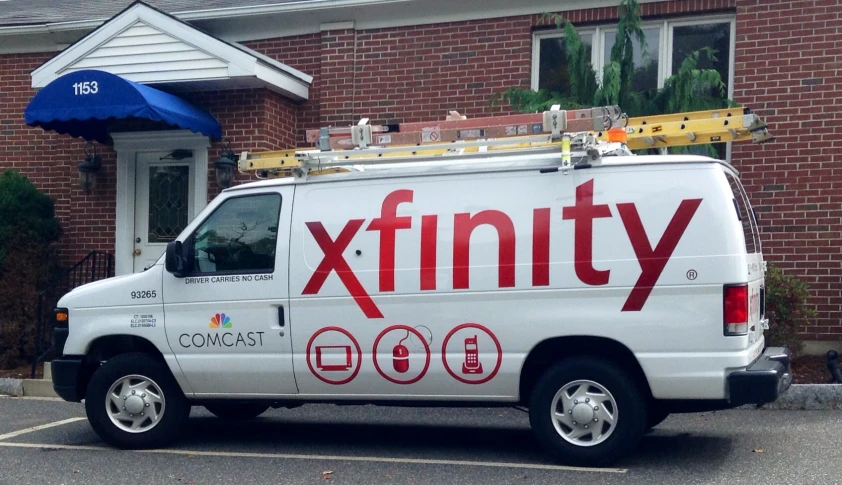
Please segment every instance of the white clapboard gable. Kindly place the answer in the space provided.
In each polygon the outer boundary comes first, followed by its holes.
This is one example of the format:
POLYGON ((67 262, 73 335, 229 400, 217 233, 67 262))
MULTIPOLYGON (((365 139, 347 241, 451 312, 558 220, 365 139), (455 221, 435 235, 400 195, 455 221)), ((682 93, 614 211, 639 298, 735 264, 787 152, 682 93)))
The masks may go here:
POLYGON ((180 80, 196 80, 219 79, 229 77, 228 63, 177 38, 142 22, 138 22, 61 71, 60 75, 80 70, 94 69, 106 71, 136 82, 147 83, 161 82, 164 78, 169 82, 180 80))
POLYGON ((222 41, 162 12, 143 4, 135 4, 114 17, 37 69, 31 75, 33 88, 42 88, 58 77, 75 71, 92 69, 106 71, 136 82, 154 85, 165 85, 175 90, 236 89, 246 87, 264 87, 298 100, 307 99, 312 77, 274 60, 236 44, 222 41))

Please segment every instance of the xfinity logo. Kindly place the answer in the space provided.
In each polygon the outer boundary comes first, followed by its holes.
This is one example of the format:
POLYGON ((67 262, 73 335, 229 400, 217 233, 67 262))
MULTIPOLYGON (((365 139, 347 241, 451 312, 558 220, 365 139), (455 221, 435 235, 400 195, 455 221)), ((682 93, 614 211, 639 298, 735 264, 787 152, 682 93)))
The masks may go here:
MULTIPOLYGON (((550 223, 553 218, 572 221, 574 235, 573 268, 579 280, 590 287, 609 284, 611 269, 594 268, 593 248, 594 226, 596 219, 619 219, 615 224, 622 224, 640 266, 639 278, 631 290, 621 311, 641 311, 671 256, 701 204, 702 199, 681 200, 664 232, 659 235, 646 233, 635 203, 619 203, 614 207, 594 201, 594 179, 575 187, 575 204, 557 210, 547 207, 533 208, 533 219, 531 274, 531 287, 547 287, 550 283, 550 223)), ((444 214, 423 214, 420 219, 397 215, 398 205, 413 203, 414 190, 395 190, 387 195, 382 204, 380 217, 374 219, 364 228, 366 219, 350 219, 334 240, 320 221, 305 222, 311 234, 325 255, 302 291, 302 295, 317 295, 331 273, 336 274, 367 318, 385 318, 344 257, 344 253, 359 230, 379 232, 379 292, 386 293, 395 291, 396 231, 409 229, 420 222, 419 256, 420 291, 436 290, 438 229, 438 221, 444 214)), ((512 217, 501 210, 484 210, 474 214, 462 213, 453 214, 453 248, 452 289, 457 290, 470 290, 470 266, 471 233, 479 227, 486 225, 496 229, 499 239, 498 288, 515 288, 515 247, 517 240, 512 217)))
MULTIPOLYGON (((214 332, 187 334, 181 334, 178 340, 180 345, 184 348, 199 348, 214 347, 218 348, 227 347, 263 347, 263 334, 266 332, 260 332, 224 332, 222 333, 214 332)), ((213 329, 221 328, 226 329, 232 328, 233 324, 230 318, 223 313, 217 313, 211 318, 209 327, 213 329)))

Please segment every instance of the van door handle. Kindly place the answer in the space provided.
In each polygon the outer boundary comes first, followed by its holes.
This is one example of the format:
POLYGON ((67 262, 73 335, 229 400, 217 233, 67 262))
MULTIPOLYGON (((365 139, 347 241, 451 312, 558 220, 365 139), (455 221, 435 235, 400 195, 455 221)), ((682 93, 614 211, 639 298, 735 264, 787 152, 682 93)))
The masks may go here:
POLYGON ((278 309, 279 327, 280 327, 279 336, 284 338, 285 334, 285 330, 284 332, 285 324, 284 306, 279 306, 278 309))

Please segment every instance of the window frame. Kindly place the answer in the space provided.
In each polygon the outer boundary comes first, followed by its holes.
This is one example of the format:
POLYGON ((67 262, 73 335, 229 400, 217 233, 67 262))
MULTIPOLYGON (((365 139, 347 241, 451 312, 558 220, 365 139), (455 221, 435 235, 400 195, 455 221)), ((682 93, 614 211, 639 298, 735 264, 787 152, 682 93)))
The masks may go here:
MULTIPOLYGON (((734 91, 736 43, 736 14, 717 14, 669 19, 642 21, 640 26, 644 29, 660 26, 661 32, 659 46, 659 64, 658 89, 662 88, 666 79, 673 74, 672 67, 674 28, 679 27, 720 23, 729 23, 730 27, 728 88, 727 95, 729 99, 733 99, 734 91)), ((602 25, 587 26, 577 29, 580 35, 585 34, 593 34, 592 53, 591 62, 597 73, 601 73, 604 66, 605 32, 617 32, 616 24, 606 24, 602 25)), ((531 90, 539 90, 540 58, 540 48, 541 40, 551 38, 564 38, 564 32, 556 29, 550 30, 543 29, 533 32, 531 90)), ((730 161, 732 157, 732 142, 726 142, 726 152, 725 161, 730 161)))
POLYGON ((195 259, 195 237, 198 232, 204 225, 212 217, 227 203, 232 200, 253 197, 257 197, 270 195, 278 197, 278 230, 275 243, 277 249, 278 239, 280 236, 280 224, 283 207, 284 199, 281 193, 274 191, 258 192, 232 196, 227 198, 222 201, 204 218, 196 225, 194 230, 185 238, 185 252, 189 257, 194 259, 189 263, 193 266, 193 270, 185 276, 219 276, 251 274, 274 274, 277 266, 277 255, 276 253, 271 271, 261 269, 257 270, 231 270, 208 272, 203 272, 199 271, 195 259))
POLYGON ((760 232, 756 217, 755 211, 749 200, 748 195, 739 176, 735 171, 729 170, 723 170, 727 180, 732 198, 745 239, 746 252, 749 254, 762 254, 762 245, 760 232), (751 250, 750 250, 746 232, 745 224, 748 224, 748 230, 751 236, 751 250), (743 211, 747 220, 743 220, 743 215, 743 211))

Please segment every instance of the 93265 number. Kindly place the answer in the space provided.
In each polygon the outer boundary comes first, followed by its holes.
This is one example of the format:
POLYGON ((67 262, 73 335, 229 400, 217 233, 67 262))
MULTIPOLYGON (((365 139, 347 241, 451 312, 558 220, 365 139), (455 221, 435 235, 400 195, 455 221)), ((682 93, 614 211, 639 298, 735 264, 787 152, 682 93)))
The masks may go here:
POLYGON ((156 290, 149 290, 147 291, 131 291, 131 299, 143 299, 156 298, 156 290))

